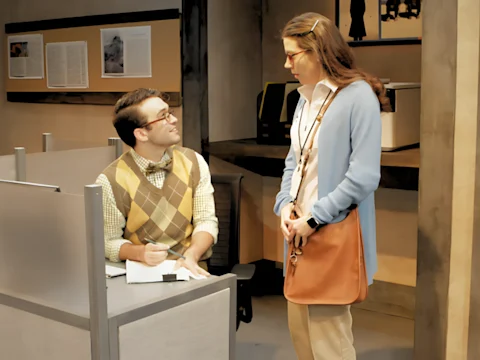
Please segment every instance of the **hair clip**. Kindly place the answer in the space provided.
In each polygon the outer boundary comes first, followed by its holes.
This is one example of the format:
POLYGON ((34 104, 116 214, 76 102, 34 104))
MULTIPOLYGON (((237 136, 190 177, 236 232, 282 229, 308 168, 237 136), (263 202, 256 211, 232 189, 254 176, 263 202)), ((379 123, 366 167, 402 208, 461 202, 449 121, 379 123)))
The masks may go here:
POLYGON ((295 34, 295 36, 302 37, 307 35, 311 33, 313 33, 315 36, 314 30, 317 25, 319 21, 318 18, 310 30, 299 34, 295 34))

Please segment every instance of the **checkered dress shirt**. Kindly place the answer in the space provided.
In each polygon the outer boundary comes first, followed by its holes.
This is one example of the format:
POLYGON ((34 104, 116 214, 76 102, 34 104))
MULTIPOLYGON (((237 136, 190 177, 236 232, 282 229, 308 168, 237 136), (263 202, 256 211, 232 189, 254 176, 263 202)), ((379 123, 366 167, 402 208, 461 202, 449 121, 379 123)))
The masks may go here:
MULTIPOLYGON (((210 233, 214 239, 214 243, 216 243, 218 234, 218 220, 215 213, 215 206, 213 192, 208 164, 200 154, 195 153, 199 164, 200 179, 193 198, 193 224, 194 228, 192 236, 201 230, 210 233)), ((110 261, 119 262, 119 254, 120 248, 123 244, 132 242, 123 238, 124 230, 126 224, 126 220, 116 205, 116 202, 110 182, 104 174, 100 174, 95 183, 102 185, 103 193, 104 230, 105 244, 105 255, 110 261)), ((152 174, 146 175, 146 170, 151 161, 143 158, 132 149, 130 150, 135 162, 146 177, 148 181, 158 188, 162 189, 166 175, 166 170, 161 170, 152 174)), ((168 154, 166 153, 160 162, 164 162, 168 160, 168 154)))

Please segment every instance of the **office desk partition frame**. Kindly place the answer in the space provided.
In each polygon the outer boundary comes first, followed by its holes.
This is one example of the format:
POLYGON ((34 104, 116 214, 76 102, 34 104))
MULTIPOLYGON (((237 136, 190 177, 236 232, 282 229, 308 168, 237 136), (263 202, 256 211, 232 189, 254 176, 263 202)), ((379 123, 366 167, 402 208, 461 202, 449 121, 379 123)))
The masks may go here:
POLYGON ((15 147, 14 150, 14 154, 0 156, 0 179, 4 180, 21 181, 25 181, 26 175, 25 176, 26 159, 26 155, 25 148, 21 147, 15 147))
MULTIPOLYGON (((103 145, 88 142, 69 139, 56 138, 52 133, 42 133, 42 152, 59 151, 71 150, 78 149, 93 148, 102 147, 103 145)), ((123 150, 123 145, 121 139, 117 137, 109 137, 107 144, 110 146, 115 146, 116 150, 116 157, 118 157, 122 154, 123 150)))
POLYGON ((14 154, 0 156, 0 179, 5 180, 47 184, 52 185, 60 185, 68 191, 80 194, 83 194, 84 180, 87 183, 94 181, 101 171, 116 159, 122 155, 123 151, 123 144, 120 138, 110 137, 106 146, 90 146, 86 143, 71 143, 64 141, 64 150, 53 150, 53 139, 51 133, 43 133, 44 152, 38 153, 26 154, 26 149, 23 147, 14 147, 14 154), (84 172, 88 173, 89 177, 81 177, 79 182, 75 179, 68 181, 64 177, 56 175, 57 173, 68 172, 73 169, 77 169, 77 163, 81 167, 78 172, 82 174, 84 172), (60 178, 60 184, 57 184, 56 178, 60 178), (92 162, 91 159, 97 160, 92 162))
POLYGON ((27 154, 25 161, 25 181, 29 182, 56 185, 62 189, 62 192, 83 195, 85 188, 85 184, 89 184, 94 182, 107 166, 118 158, 119 148, 114 141, 109 145, 101 147, 66 150, 43 152, 27 154))
MULTIPOLYGON (((67 209, 73 215, 64 217, 70 222, 64 226, 80 234, 72 235, 71 244, 60 243, 68 232, 59 225, 58 233, 42 240, 51 252, 42 252, 42 245, 32 241, 30 245, 35 253, 19 253, 28 242, 32 229, 18 229, 20 243, 7 241, 6 237, 17 231, 14 225, 9 226, 6 218, 0 233, 0 250, 16 252, 21 267, 23 262, 32 261, 32 269, 13 268, 8 276, 0 277, 0 310, 7 322, 0 324, 0 342, 5 341, 2 347, 8 356, 8 351, 23 351, 18 360, 31 357, 36 345, 40 353, 35 353, 35 358, 53 360, 65 358, 66 354, 54 352, 69 351, 69 359, 86 358, 88 344, 89 359, 150 359, 153 355, 166 354, 168 359, 182 359, 181 354, 190 351, 181 334, 189 338, 190 350, 196 354, 196 359, 233 359, 235 348, 235 329, 236 277, 230 274, 199 281, 126 285, 125 276, 106 280, 101 185, 86 185, 84 196, 59 193, 50 187, 42 188, 16 185, 11 183, 0 183, 0 194, 10 201, 15 198, 22 203, 12 205, 15 211, 25 211, 25 221, 38 226, 42 231, 49 230, 49 225, 42 225, 42 221, 67 209), (29 327, 21 328, 29 333, 41 328, 50 329, 51 333, 41 330, 22 344, 23 334, 19 339, 10 333, 12 322, 17 327, 28 323, 29 327), (30 199, 34 194, 48 205, 45 219, 33 209, 28 213, 29 204, 25 200, 30 199), (42 278, 52 278, 53 284, 35 285, 42 282, 42 278), (63 340, 53 346, 50 342, 52 333, 54 338, 63 340), (29 271, 39 277, 37 281, 29 278, 29 271), (178 349, 173 345, 180 340, 184 346, 178 349), (78 259, 67 257, 77 252, 78 259), (67 275, 72 277, 72 284, 68 283, 67 275), (55 258, 64 255, 68 260, 55 258), (216 351, 214 358, 208 351, 216 351), (44 267, 45 263, 57 269, 44 267), (145 344, 149 337, 155 340, 145 344), (11 279, 23 282, 18 285, 11 279)), ((7 265, 11 268, 16 259, 11 259, 7 265)))
POLYGON ((109 308, 109 331, 110 359, 151 359, 156 354, 164 354, 166 359, 184 359, 188 358, 203 359, 235 359, 236 277, 231 274, 220 277, 215 277, 207 280, 172 283, 127 285, 124 278, 117 278, 106 281, 109 288, 108 304, 109 308), (125 288, 129 288, 131 296, 136 296, 139 292, 146 293, 150 289, 157 289, 153 293, 158 295, 158 299, 152 295, 143 297, 142 306, 135 306, 131 305, 129 310, 125 310, 115 297, 116 292, 125 295, 125 288), (225 313, 225 305, 228 305, 228 318, 214 318, 225 313), (167 332, 178 334, 180 329, 185 329, 185 336, 177 337, 167 332), (129 342, 137 344, 143 340, 146 345, 126 346, 129 342), (179 348, 183 346, 188 348, 189 345, 195 347, 195 351, 179 348), (146 352, 140 353, 146 347, 151 348, 146 352), (228 349, 222 346, 228 341, 228 349), (150 336, 152 341, 143 338, 150 336), (171 343, 177 341, 177 345, 171 343), (180 356, 182 351, 185 355, 180 356))

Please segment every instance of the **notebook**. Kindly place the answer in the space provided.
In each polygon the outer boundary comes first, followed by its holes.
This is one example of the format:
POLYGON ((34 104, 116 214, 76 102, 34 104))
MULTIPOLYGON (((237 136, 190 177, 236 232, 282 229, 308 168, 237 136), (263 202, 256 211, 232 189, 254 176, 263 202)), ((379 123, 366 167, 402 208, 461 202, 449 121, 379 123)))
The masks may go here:
POLYGON ((128 284, 139 283, 159 282, 182 281, 188 281, 191 279, 205 279, 206 277, 202 275, 196 276, 187 269, 182 267, 174 271, 176 260, 166 260, 156 266, 150 266, 140 262, 128 260, 126 262, 126 279, 128 284))
POLYGON ((105 264, 106 270, 106 276, 107 278, 111 278, 124 275, 126 274, 126 269, 109 265, 105 264))

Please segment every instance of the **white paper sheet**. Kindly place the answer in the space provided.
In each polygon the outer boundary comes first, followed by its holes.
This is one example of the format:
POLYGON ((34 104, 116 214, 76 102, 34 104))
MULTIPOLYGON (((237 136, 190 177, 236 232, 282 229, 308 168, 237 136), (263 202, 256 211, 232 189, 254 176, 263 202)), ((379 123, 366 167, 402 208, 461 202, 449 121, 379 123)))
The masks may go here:
POLYGON ((101 29, 101 46, 102 78, 121 77, 126 77, 143 78, 152 76, 151 61, 151 26, 138 26, 136 27, 128 27, 101 29))
POLYGON ((201 275, 197 277, 192 274, 188 269, 182 267, 175 271, 173 271, 176 261, 174 260, 166 260, 156 266, 149 266, 143 263, 135 261, 128 260, 126 261, 127 279, 127 283, 137 283, 160 282, 164 282, 163 275, 176 274, 176 281, 189 281, 190 278, 197 279, 203 279, 207 277, 201 275))
POLYGON ((46 46, 47 82, 47 88, 88 88, 88 53, 86 41, 71 42, 49 43, 46 46))
POLYGON ((32 35, 23 35, 9 36, 8 38, 9 58, 8 56, 9 78, 12 79, 44 79, 44 64, 43 41, 43 34, 34 34, 32 35))

